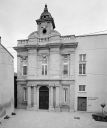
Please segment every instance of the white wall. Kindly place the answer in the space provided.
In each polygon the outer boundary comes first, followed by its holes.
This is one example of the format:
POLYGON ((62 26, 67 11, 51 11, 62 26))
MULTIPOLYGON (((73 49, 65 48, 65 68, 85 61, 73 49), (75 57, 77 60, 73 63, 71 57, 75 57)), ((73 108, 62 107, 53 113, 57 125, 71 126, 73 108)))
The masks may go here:
MULTIPOLYGON (((9 114, 14 111, 14 70, 13 61, 13 57, 8 53, 4 47, 0 44, 0 107, 6 109, 6 113, 9 114)), ((0 112, 1 114, 1 110, 0 112)))
MULTIPOLYGON (((105 103, 107 104, 107 68, 107 35, 93 35, 95 36, 91 36, 77 37, 78 46, 76 50, 76 58, 75 62, 76 66, 75 65, 76 79, 76 93, 75 97, 76 99, 75 103, 76 105, 75 109, 77 109, 77 97, 80 96, 87 97, 87 111, 101 111, 100 103, 105 103), (86 54, 86 76, 81 76, 78 74, 79 70, 79 54, 86 54), (86 85, 86 92, 84 93, 80 93, 78 90, 80 84, 86 85)), ((107 105, 105 108, 106 112, 107 110, 107 105)))

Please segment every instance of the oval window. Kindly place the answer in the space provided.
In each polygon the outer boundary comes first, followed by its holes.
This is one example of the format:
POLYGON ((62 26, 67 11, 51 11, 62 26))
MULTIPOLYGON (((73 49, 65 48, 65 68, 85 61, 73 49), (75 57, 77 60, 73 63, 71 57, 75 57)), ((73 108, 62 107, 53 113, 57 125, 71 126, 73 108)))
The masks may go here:
POLYGON ((46 34, 47 30, 45 29, 43 29, 43 34, 46 34))

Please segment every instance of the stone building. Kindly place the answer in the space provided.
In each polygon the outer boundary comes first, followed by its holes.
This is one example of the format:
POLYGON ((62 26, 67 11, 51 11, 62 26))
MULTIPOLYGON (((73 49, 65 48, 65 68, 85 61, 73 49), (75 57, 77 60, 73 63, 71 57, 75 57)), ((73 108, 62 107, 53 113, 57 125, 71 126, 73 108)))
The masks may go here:
POLYGON ((0 120, 3 116, 8 115, 10 116, 11 113, 14 112, 14 61, 13 63, 14 59, 13 57, 10 53, 1 43, 1 36, 0 39, 0 120))
POLYGON ((107 95, 107 91, 103 89, 106 88, 107 81, 105 77, 106 71, 104 67, 107 63, 107 56, 105 59, 106 50, 102 50, 107 47, 106 43, 107 41, 107 34, 99 35, 86 35, 80 36, 70 35, 62 36, 59 32, 55 30, 55 26, 54 19, 48 11, 47 5, 46 4, 43 12, 38 20, 36 20, 37 26, 37 31, 31 33, 28 37, 28 39, 22 40, 18 40, 17 47, 13 47, 17 52, 17 104, 18 108, 25 108, 35 110, 41 109, 45 109, 59 111, 77 111, 75 110, 84 111, 100 111, 100 103, 107 103, 107 99, 104 97, 107 95))

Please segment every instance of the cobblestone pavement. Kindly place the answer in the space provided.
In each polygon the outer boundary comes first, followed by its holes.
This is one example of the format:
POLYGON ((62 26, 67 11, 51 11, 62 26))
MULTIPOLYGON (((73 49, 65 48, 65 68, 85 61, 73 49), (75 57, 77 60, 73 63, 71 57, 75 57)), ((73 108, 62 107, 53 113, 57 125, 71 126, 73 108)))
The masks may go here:
POLYGON ((107 128, 107 122, 102 122, 94 121, 92 118, 90 113, 71 112, 51 112, 40 110, 42 111, 34 111, 20 110, 16 110, 16 115, 12 116, 7 120, 3 120, 2 125, 0 128, 107 128))

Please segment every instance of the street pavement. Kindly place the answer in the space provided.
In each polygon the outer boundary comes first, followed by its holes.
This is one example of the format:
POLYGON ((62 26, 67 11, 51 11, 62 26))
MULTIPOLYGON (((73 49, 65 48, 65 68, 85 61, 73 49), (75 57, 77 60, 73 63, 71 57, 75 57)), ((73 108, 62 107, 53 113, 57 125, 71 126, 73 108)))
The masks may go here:
POLYGON ((17 109, 16 111, 15 109, 16 115, 10 117, 10 118, 6 120, 6 119, 2 121, 2 125, 0 125, 0 128, 107 128, 107 122, 102 122, 94 121, 94 119, 92 119, 91 113, 81 112, 50 112, 42 110, 38 111, 33 111, 23 110, 17 109))

